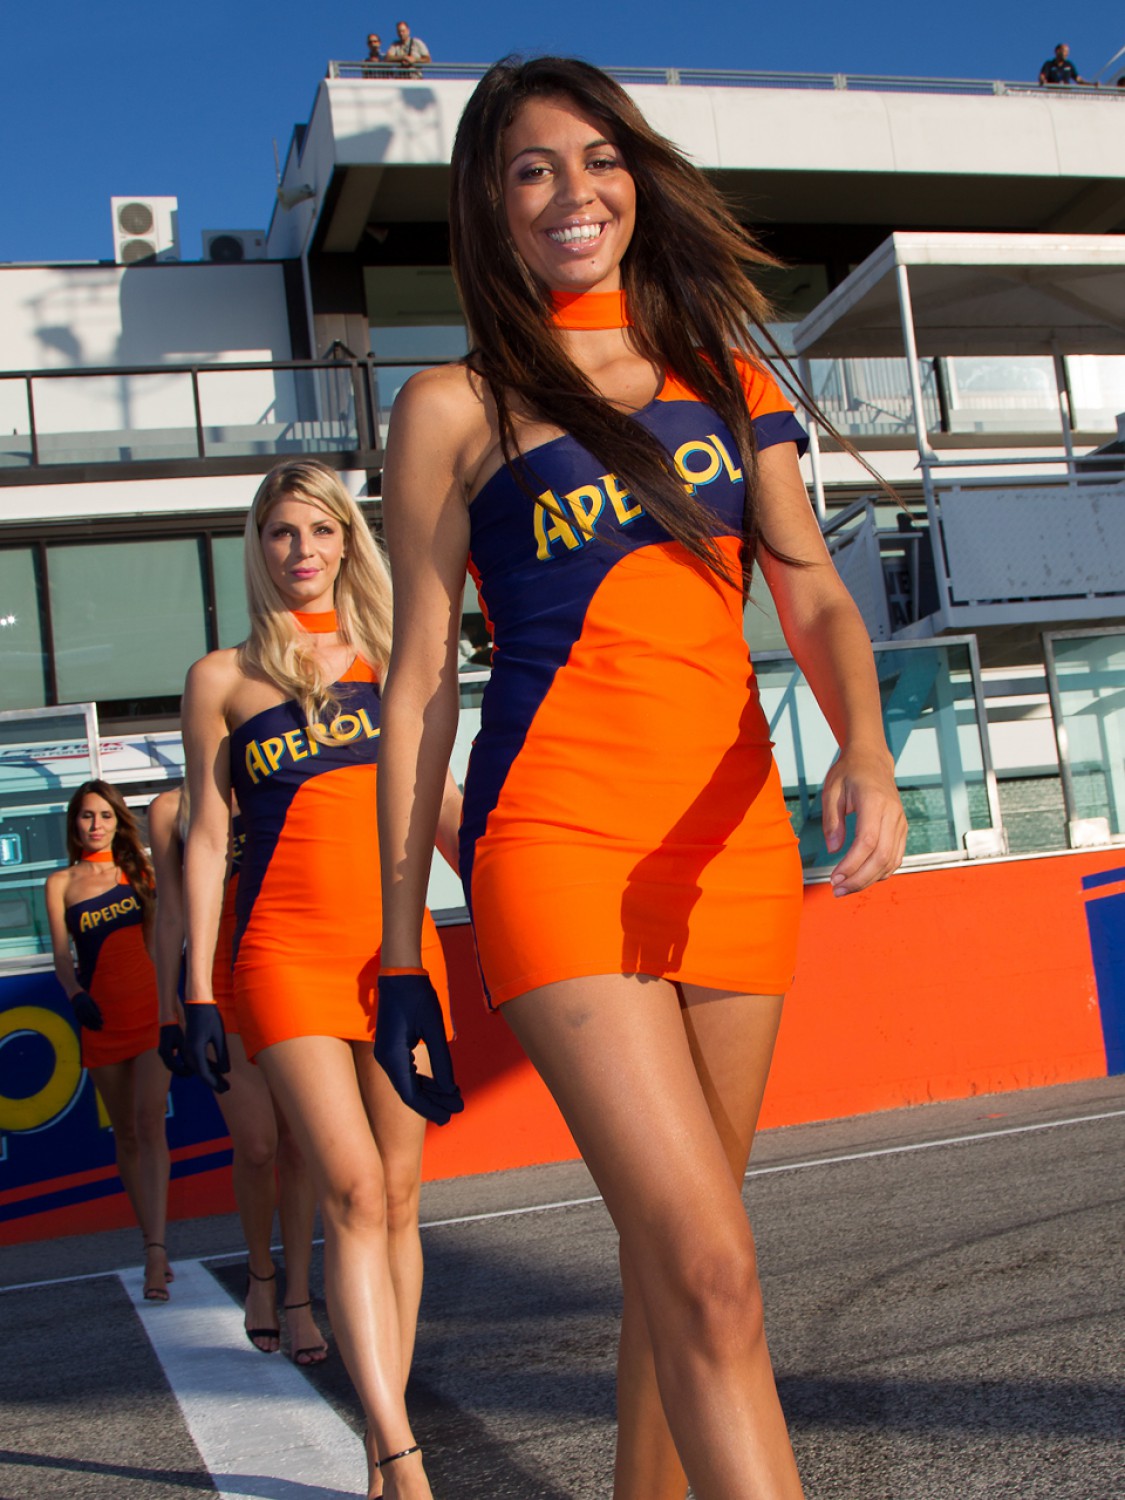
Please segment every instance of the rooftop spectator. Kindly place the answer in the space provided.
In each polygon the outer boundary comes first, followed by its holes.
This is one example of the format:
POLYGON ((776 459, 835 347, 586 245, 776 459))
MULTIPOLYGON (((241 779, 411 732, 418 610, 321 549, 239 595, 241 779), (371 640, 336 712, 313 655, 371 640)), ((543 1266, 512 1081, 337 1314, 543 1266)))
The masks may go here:
POLYGON ((1069 59, 1069 46, 1065 43, 1060 43, 1055 46, 1054 56, 1046 61, 1041 68, 1039 76, 1039 85, 1063 85, 1086 84, 1090 82, 1080 76, 1075 66, 1069 59))
POLYGON ((369 77, 385 76, 387 70, 386 61, 382 52, 381 39, 377 33, 371 32, 367 37, 367 54, 362 67, 362 77, 369 77))
POLYGON ((412 35, 408 23, 401 19, 396 26, 398 40, 389 47, 385 56, 385 62, 396 65, 400 77, 422 78, 421 66, 432 61, 427 45, 419 38, 412 35))

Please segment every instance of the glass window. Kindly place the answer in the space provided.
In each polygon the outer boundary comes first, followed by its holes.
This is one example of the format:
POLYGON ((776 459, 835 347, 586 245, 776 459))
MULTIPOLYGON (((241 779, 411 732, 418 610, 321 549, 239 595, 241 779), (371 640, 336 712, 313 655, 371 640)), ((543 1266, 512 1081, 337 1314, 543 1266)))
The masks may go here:
POLYGON ((14 548, 0 551, 0 657, 4 663, 0 675, 0 709, 38 708, 46 704, 46 660, 43 648, 40 619, 37 558, 32 548, 14 548))
MULTIPOLYGON (((910 823, 907 855, 964 854, 966 834, 993 826, 987 779, 983 729, 977 710, 975 666, 968 645, 952 643, 947 645, 875 648, 886 735, 895 761, 896 777, 910 823)), ((772 656, 756 661, 756 673, 778 765, 805 867, 822 868, 835 862, 824 845, 820 800, 825 777, 838 749, 808 685, 790 656, 772 656)))
POLYGON ((51 951, 44 897, 44 880, 50 872, 66 863, 65 810, 73 790, 95 773, 90 737, 96 733, 96 719, 83 708, 49 709, 0 714, 0 959, 13 959, 51 951))
POLYGON ((247 638, 249 631, 249 619, 246 606, 243 560, 243 537, 239 535, 212 538, 211 551, 216 603, 218 643, 220 648, 234 647, 247 638))
POLYGON ((426 364, 454 360, 467 352, 467 336, 464 320, 450 268, 441 266, 367 268, 364 275, 372 353, 376 361, 394 361, 393 365, 376 368, 375 373, 380 445, 384 444, 390 409, 399 389, 411 375, 426 364))
POLYGON ((1125 630, 1102 633, 1046 635, 1048 676, 1056 722, 1068 818, 1072 821, 1106 818, 1111 836, 1125 835, 1125 630))
POLYGON ((53 546, 48 551, 48 571, 59 702, 139 698, 180 693, 188 666, 207 651, 201 545, 198 538, 53 546))
POLYGON ((1059 430, 1061 422, 1058 392, 1053 360, 1047 356, 956 357, 944 360, 950 432, 1006 432, 1059 430))
POLYGON ((1067 359, 1068 376, 1074 407, 1075 426, 1081 430, 1115 432, 1118 414, 1125 414, 1125 356, 1072 356, 1067 359))

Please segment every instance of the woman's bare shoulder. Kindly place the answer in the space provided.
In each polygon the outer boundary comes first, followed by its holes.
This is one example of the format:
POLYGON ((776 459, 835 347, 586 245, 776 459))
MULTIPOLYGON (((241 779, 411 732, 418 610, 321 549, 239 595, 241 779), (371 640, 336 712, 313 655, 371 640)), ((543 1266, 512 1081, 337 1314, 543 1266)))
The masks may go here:
POLYGON ((412 434, 425 434, 442 442, 459 444, 489 430, 491 414, 491 403, 481 379, 464 364, 449 364, 419 371, 405 382, 395 401, 391 421, 391 432, 407 430, 412 434))
POLYGON ((198 660, 188 669, 187 684, 196 691, 212 692, 235 686, 243 676, 239 661, 239 647, 215 650, 198 660))

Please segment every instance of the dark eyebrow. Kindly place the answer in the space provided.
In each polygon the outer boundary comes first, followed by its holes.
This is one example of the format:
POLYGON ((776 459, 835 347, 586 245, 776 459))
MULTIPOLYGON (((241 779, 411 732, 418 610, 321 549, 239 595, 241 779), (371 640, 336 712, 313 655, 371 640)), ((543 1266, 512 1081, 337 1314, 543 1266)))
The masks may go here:
MULTIPOLYGON (((533 145, 525 148, 515 154, 509 161, 509 165, 525 154, 533 154, 558 155, 551 148, 533 145)), ((615 143, 605 138, 599 138, 587 143, 583 149, 587 151, 607 146, 617 150, 615 143)))

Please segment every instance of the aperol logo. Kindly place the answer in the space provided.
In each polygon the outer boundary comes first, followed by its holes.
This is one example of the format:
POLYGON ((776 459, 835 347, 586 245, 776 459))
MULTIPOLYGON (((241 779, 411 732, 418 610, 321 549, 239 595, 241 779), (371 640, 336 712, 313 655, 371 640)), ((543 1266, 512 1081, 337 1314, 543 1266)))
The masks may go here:
POLYGON ((366 709, 361 708, 355 713, 342 713, 327 726, 315 723, 303 728, 293 729, 280 736, 250 741, 245 750, 245 766, 251 781, 255 785, 277 772, 283 765, 318 756, 323 748, 344 745, 360 739, 371 739, 380 736, 379 725, 373 725, 366 709))
MULTIPOLYGON (((558 554, 555 544, 560 543, 565 551, 575 551, 595 536, 599 523, 613 517, 619 526, 626 526, 646 512, 614 474, 607 474, 590 484, 579 486, 561 496, 553 490, 543 491, 534 508, 533 522, 537 560, 549 561, 558 554)), ((690 495, 725 475, 732 484, 742 481, 743 471, 735 463, 723 441, 714 433, 705 438, 690 440, 682 444, 672 456, 676 470, 690 495)))
POLYGON ((79 927, 81 932, 91 931, 105 924, 133 914, 140 915, 142 911, 137 896, 128 896, 105 907, 83 914, 80 919, 79 927))

